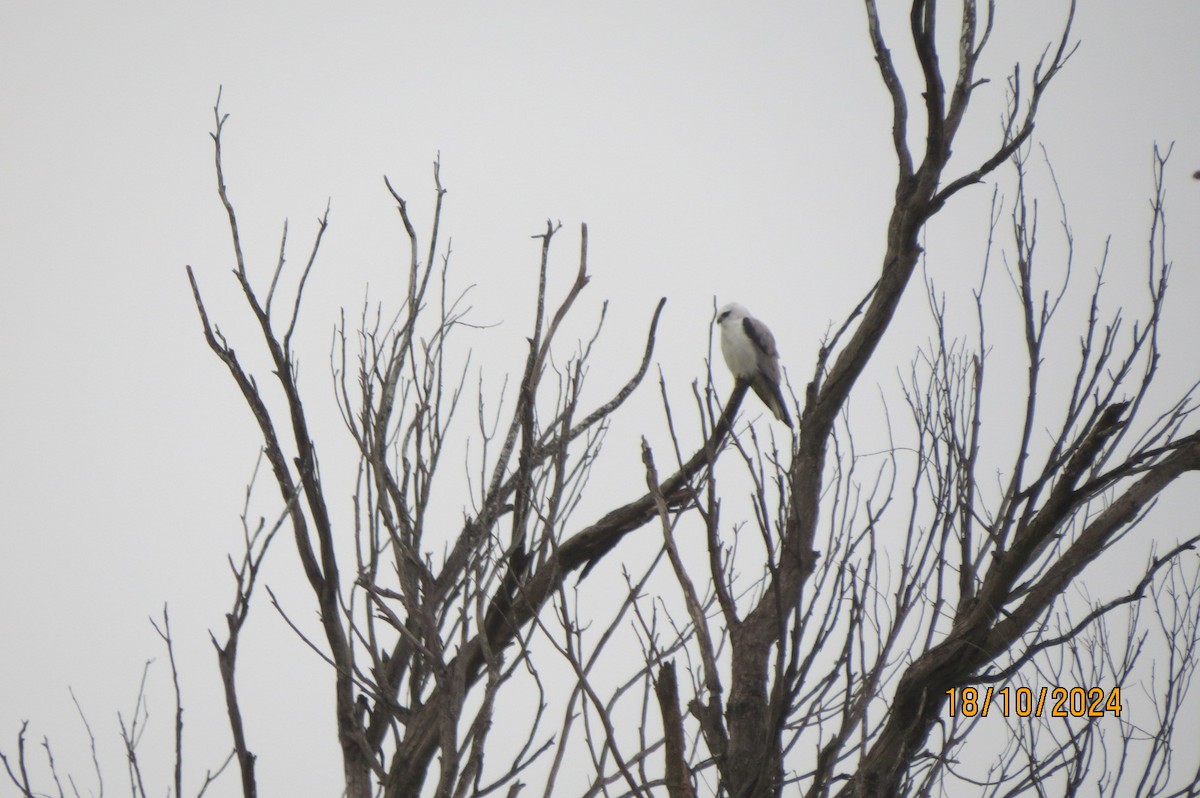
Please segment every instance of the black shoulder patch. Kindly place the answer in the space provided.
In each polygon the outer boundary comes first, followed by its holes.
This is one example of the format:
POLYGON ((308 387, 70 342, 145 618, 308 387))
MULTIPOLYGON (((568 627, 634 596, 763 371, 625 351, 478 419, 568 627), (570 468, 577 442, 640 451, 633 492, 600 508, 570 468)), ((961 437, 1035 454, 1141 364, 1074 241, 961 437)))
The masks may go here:
POLYGON ((765 328, 760 330, 758 325, 753 324, 750 317, 743 318, 743 329, 747 336, 759 350, 769 355, 775 355, 775 346, 770 334, 765 328))

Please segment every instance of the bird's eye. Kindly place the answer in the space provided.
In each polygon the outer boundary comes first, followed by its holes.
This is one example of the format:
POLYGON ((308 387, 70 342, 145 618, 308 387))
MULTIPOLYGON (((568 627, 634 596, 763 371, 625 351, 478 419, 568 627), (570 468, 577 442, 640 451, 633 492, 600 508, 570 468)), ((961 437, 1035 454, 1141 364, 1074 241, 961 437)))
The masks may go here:
POLYGON ((718 315, 718 323, 723 322, 729 315, 729 311, 727 311, 718 315))

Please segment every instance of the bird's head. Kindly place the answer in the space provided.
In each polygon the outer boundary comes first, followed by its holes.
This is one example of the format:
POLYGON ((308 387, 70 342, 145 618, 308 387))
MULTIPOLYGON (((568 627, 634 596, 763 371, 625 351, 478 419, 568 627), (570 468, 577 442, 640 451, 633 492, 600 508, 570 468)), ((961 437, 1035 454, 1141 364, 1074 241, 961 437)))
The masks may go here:
POLYGON ((717 321, 718 325, 722 325, 728 322, 737 322, 749 316, 747 309, 737 303, 730 303, 723 306, 719 311, 717 317, 717 321))

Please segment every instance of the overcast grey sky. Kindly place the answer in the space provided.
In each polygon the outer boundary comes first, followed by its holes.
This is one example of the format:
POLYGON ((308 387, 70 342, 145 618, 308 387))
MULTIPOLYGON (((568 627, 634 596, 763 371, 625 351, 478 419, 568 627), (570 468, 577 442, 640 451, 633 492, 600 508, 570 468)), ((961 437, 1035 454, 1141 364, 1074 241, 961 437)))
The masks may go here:
MULTIPOLYGON (((863 294, 876 267, 896 169, 889 148, 890 109, 869 50, 859 3, 361 3, 42 3, 8 0, 0 10, 0 553, 0 745, 8 748, 22 718, 66 745, 79 736, 66 686, 72 684, 112 756, 113 711, 131 707, 142 662, 162 652, 145 618, 169 601, 189 693, 189 730, 224 741, 208 629, 219 628, 231 594, 225 556, 238 545, 237 515, 258 444, 253 424, 226 373, 204 344, 183 269, 192 263, 223 327, 239 330, 227 232, 215 190, 209 134, 218 86, 225 86, 227 178, 257 280, 268 280, 284 218, 291 219, 292 265, 300 263, 328 199, 332 223, 302 318, 306 376, 325 401, 329 337, 339 306, 359 307, 368 282, 376 299, 396 289, 404 242, 381 177, 385 172, 426 220, 431 206, 430 162, 440 152, 457 284, 473 285, 479 321, 502 322, 503 348, 479 335, 477 363, 493 381, 519 363, 540 233, 548 217, 565 223, 557 262, 571 275, 579 222, 590 224, 591 312, 606 298, 615 322, 601 359, 623 374, 658 297, 668 297, 657 358, 682 400, 701 373, 712 301, 740 301, 773 327, 794 382, 806 380, 822 332, 863 294)), ((1163 367, 1194 379, 1200 240, 1200 112, 1199 6, 1190 0, 1082 1, 1075 36, 1083 44, 1047 97, 1036 135, 1054 160, 1086 269, 1111 232, 1117 272, 1140 280, 1153 142, 1176 143, 1168 181, 1176 292, 1166 329, 1177 336, 1163 367)), ((996 140, 1007 70, 1017 58, 1029 66, 1059 30, 1065 2, 1011 0, 1002 4, 975 119, 955 154, 964 165, 996 140)), ((272 674, 261 692, 260 733, 312 724, 293 691, 321 669, 262 605, 254 621, 270 644, 247 655, 245 680, 272 674)), ((974 245, 985 228, 990 188, 978 187, 932 233, 953 252, 957 236, 974 245)), ((295 750, 313 773, 336 761, 326 718, 295 750)), ((286 763, 263 758, 264 794, 289 784, 286 763)), ((939 279, 952 281, 957 265, 947 258, 930 263, 939 279)), ((153 707, 157 732, 169 733, 165 698, 153 707)), ((637 455, 629 436, 610 443, 637 455)), ((297 589, 297 611, 312 613, 297 589)))

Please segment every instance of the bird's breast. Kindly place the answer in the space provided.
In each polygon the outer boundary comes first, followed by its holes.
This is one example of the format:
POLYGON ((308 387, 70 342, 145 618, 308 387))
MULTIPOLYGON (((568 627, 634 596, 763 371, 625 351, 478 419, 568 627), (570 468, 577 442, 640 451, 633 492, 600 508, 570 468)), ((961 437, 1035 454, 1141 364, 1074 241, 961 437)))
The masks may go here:
POLYGON ((728 367, 735 377, 748 379, 754 376, 757 371, 757 351, 748 337, 730 331, 727 327, 722 327, 721 347, 724 358, 728 367))

